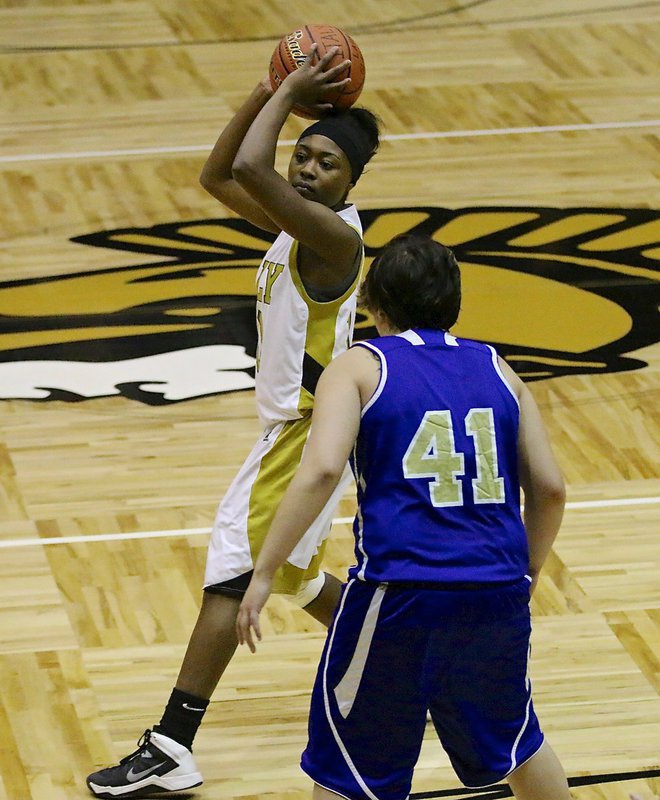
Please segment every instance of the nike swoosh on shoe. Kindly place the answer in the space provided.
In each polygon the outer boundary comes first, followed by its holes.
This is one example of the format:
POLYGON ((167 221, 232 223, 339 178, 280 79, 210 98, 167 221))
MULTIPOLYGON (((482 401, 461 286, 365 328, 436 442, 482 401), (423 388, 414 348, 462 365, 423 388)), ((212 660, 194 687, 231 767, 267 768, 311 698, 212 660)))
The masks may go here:
POLYGON ((164 761, 157 764, 139 772, 134 772, 133 766, 126 774, 126 779, 132 783, 138 781, 152 773, 160 767, 166 764, 168 762, 164 761))

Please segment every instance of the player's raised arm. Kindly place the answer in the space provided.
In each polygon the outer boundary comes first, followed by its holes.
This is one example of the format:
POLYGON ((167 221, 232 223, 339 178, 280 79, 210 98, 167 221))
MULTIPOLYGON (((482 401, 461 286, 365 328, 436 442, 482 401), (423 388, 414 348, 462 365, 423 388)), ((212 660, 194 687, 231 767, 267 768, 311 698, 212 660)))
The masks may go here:
MULTIPOLYGON (((333 49, 318 59, 315 44, 312 48, 303 65, 287 76, 275 94, 260 113, 245 137, 234 162, 233 171, 235 178, 241 185, 281 227, 295 239, 324 257, 352 263, 359 245, 358 237, 336 214, 327 203, 309 203, 311 196, 306 197, 274 170, 275 150, 278 134, 295 105, 303 105, 320 111, 331 111, 331 106, 323 103, 323 94, 336 86, 334 78, 346 68, 345 62, 326 70, 334 54, 333 49)), ((350 185, 350 168, 346 159, 327 159, 318 159, 319 172, 336 174, 339 193, 333 205, 342 203, 350 185)), ((310 174, 308 184, 310 191, 316 179, 310 174)), ((305 183, 303 173, 300 183, 305 183)))
POLYGON ((281 128, 292 109, 298 105, 329 111, 331 107, 323 102, 324 93, 344 84, 348 79, 337 81, 337 77, 346 67, 346 61, 332 68, 326 67, 336 52, 331 50, 319 59, 314 45, 304 64, 286 77, 277 91, 260 112, 244 138, 233 165, 233 177, 278 226, 325 261, 345 268, 337 270, 340 278, 353 267, 361 245, 359 235, 335 212, 344 206, 346 197, 355 182, 351 165, 346 153, 330 140, 325 148, 307 138, 297 144, 289 169, 289 181, 285 180, 274 168, 276 142, 281 128))
POLYGON ((233 177, 232 169, 236 155, 250 126, 272 95, 269 81, 266 77, 255 88, 222 132, 219 137, 201 172, 200 183, 209 193, 230 209, 258 227, 276 233, 282 229, 267 215, 263 209, 233 177))

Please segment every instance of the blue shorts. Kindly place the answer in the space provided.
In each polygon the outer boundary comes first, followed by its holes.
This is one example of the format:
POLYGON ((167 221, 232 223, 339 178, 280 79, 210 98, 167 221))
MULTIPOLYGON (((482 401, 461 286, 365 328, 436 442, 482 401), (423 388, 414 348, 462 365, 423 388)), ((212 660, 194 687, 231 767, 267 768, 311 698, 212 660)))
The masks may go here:
POLYGON ((512 585, 489 588, 451 589, 348 581, 326 642, 313 690, 309 723, 309 741, 300 765, 315 783, 351 800, 403 800, 408 797, 426 726, 426 713, 429 708, 438 736, 460 780, 468 787, 482 787, 498 782, 538 751, 544 739, 532 706, 530 682, 527 673, 530 634, 529 581, 524 579, 512 585))

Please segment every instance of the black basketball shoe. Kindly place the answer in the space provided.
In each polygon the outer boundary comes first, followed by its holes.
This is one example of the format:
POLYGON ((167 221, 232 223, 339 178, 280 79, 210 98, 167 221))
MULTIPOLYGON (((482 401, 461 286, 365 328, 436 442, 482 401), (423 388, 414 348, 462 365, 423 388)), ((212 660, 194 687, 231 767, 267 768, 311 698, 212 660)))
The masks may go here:
POLYGON ((142 797, 151 793, 160 793, 170 791, 180 791, 200 785, 204 781, 189 750, 169 737, 147 729, 138 743, 138 749, 127 757, 123 758, 117 766, 106 768, 91 774, 87 777, 87 784, 90 790, 96 797, 108 799, 142 797))

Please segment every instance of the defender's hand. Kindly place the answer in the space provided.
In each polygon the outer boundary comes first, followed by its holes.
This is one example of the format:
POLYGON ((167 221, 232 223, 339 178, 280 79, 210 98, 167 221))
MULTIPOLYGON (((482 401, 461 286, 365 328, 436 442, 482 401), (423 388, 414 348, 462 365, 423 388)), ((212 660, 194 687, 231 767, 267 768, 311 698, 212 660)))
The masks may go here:
POLYGON ((240 605, 236 621, 236 631, 239 644, 247 644, 252 653, 256 652, 256 640, 261 641, 262 637, 259 616, 271 592, 272 580, 259 576, 253 575, 248 588, 240 605))

